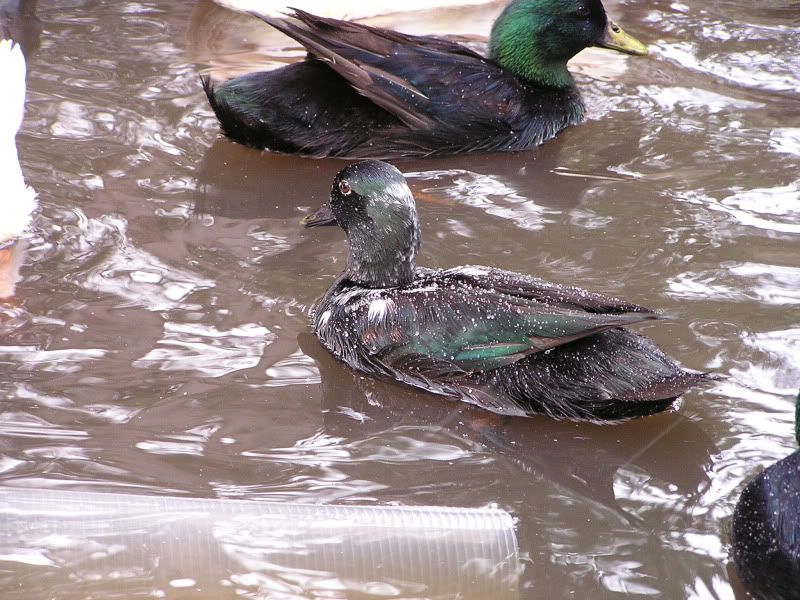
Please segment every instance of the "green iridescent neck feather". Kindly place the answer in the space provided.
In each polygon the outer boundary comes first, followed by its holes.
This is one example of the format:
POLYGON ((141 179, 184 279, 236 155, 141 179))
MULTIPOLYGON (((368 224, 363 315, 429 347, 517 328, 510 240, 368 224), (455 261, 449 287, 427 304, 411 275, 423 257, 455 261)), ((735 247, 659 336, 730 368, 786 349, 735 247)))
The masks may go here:
POLYGON ((500 66, 524 81, 539 85, 562 89, 575 85, 567 66, 568 61, 586 47, 598 46, 632 55, 645 56, 648 52, 647 47, 609 20, 600 0, 514 0, 501 14, 495 22, 492 30, 489 49, 490 58, 500 66))
POLYGON ((565 39, 559 41, 560 34, 552 32, 553 19, 536 9, 543 3, 532 0, 518 0, 509 5, 497 19, 492 28, 489 46, 489 57, 499 65, 523 80, 550 87, 563 88, 574 85, 574 81, 567 67, 567 63, 583 46, 575 48, 574 41, 565 39))
POLYGON ((346 271, 351 280, 365 287, 378 288, 393 287, 407 285, 414 279, 416 264, 415 260, 420 244, 420 227, 416 211, 382 204, 383 194, 372 199, 365 218, 356 218, 343 224, 348 235, 350 248, 346 271))

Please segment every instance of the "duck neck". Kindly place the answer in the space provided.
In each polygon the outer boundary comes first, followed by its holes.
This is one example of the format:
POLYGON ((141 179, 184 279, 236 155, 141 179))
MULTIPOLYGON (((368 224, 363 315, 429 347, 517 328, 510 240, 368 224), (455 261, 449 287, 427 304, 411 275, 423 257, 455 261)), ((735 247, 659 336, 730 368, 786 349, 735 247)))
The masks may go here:
POLYGON ((493 25, 489 45, 489 57, 500 66, 520 79, 539 85, 557 88, 566 88, 574 86, 574 80, 567 67, 567 62, 574 55, 557 55, 549 45, 547 36, 543 35, 550 23, 539 20, 532 20, 526 12, 528 8, 524 2, 513 2, 503 12, 493 25))
POLYGON ((373 223, 356 223, 347 228, 347 232, 350 244, 350 250, 345 275, 354 282, 364 287, 377 288, 397 287, 410 284, 415 279, 416 255, 420 245, 419 226, 415 213, 399 223, 396 219, 387 224, 373 223))

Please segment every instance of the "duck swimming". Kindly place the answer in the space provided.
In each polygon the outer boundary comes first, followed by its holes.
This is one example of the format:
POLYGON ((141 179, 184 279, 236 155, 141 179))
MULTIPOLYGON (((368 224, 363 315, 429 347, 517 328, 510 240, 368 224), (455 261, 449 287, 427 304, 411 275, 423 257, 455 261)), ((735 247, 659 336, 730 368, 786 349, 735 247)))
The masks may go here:
MULTIPOLYGON (((800 600, 800 449, 789 456, 768 467, 745 487, 735 508, 732 523, 732 535, 733 557, 737 570, 748 589, 756 598, 767 600, 800 600)), ((800 393, 797 398, 795 432, 798 445, 800 445, 800 393)))
POLYGON ((295 9, 291 19, 258 17, 303 45, 308 51, 307 59, 276 70, 248 74, 215 87, 205 75, 202 84, 224 133, 236 142, 262 149, 320 157, 389 158, 438 155, 482 151, 520 151, 537 146, 584 118, 584 105, 566 63, 585 47, 599 46, 634 55, 647 55, 647 48, 608 19, 600 0, 513 0, 495 21, 490 38, 488 59, 458 43, 427 36, 416 36, 315 15, 295 9))
POLYGON ((647 338, 622 327, 659 318, 648 308, 574 287, 552 284, 534 277, 490 267, 472 266, 438 270, 416 267, 416 256, 420 243, 420 228, 414 199, 401 172, 381 161, 368 161, 346 167, 335 178, 329 204, 303 220, 306 227, 339 224, 347 235, 350 248, 345 270, 314 308, 312 317, 315 334, 328 351, 357 371, 388 378, 506 415, 546 414, 556 418, 608 422, 648 415, 670 408, 678 396, 709 377, 705 374, 686 371, 647 338))

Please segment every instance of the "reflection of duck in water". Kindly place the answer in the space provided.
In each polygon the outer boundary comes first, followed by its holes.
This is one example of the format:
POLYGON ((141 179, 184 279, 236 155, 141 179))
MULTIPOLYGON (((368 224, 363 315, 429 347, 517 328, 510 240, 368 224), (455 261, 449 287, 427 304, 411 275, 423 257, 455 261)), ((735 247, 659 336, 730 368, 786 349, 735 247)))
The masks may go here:
MULTIPOLYGON (((742 493, 734 512, 732 524, 732 536, 733 556, 737 570, 748 588, 756 598, 768 600, 800 600, 800 449, 789 456, 768 467, 748 484, 742 493)), ((798 445, 800 445, 800 394, 796 401, 796 417, 795 432, 798 445)))
POLYGON ((455 439, 468 440, 511 461, 525 473, 542 478, 576 498, 605 507, 632 523, 640 524, 641 519, 622 508, 616 498, 614 483, 619 472, 627 468, 643 472, 647 477, 675 486, 675 493, 695 498, 709 485, 708 470, 711 455, 717 452, 711 440, 700 427, 677 414, 666 415, 626 425, 625 435, 619 435, 619 429, 587 424, 560 422, 545 418, 522 419, 487 416, 485 412, 468 405, 451 403, 390 383, 360 376, 336 361, 310 333, 302 333, 297 337, 301 350, 315 361, 320 372, 324 429, 327 434, 354 441, 395 431, 404 426, 429 427, 455 439), (683 458, 677 462, 663 459, 679 447, 683 458))
POLYGON ((0 45, 0 76, 6 87, 0 97, 0 180, 3 186, 3 196, 0 200, 0 297, 8 297, 13 295, 20 265, 23 257, 22 248, 17 242, 30 223, 32 213, 36 205, 36 192, 25 183, 18 157, 15 138, 22 121, 25 97, 25 62, 20 46, 9 40, 1 40, 0 45))

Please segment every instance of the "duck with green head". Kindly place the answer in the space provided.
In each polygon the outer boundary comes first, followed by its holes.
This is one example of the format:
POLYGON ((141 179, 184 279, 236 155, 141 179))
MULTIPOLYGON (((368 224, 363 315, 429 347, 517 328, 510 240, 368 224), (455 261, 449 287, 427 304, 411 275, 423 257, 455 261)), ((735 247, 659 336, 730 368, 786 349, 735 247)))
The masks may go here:
MULTIPOLYGON (((789 456, 768 467, 745 487, 735 508, 732 523, 732 541, 734 562, 738 572, 751 593, 760 600, 800 600, 800 449, 789 456)), ((795 437, 800 447, 800 394, 797 395, 795 413, 795 437)))
POLYGON ((436 270, 417 267, 416 258, 420 243, 420 228, 415 203, 403 175, 394 166, 378 161, 368 161, 347 167, 336 176, 329 204, 304 220, 307 227, 337 224, 346 232, 350 248, 345 270, 313 309, 314 331, 325 349, 357 371, 394 380, 507 415, 527 415, 542 413, 561 419, 613 422, 667 410, 684 391, 708 379, 705 374, 686 371, 645 337, 624 327, 659 318, 651 310, 622 300, 496 268, 475 266, 436 270))
POLYGON ((262 18, 269 24, 302 44, 308 51, 307 59, 273 71, 252 73, 214 87, 207 76, 203 76, 204 89, 226 135, 237 142, 263 149, 322 157, 382 158, 449 154, 480 151, 518 151, 535 147, 583 119, 584 105, 566 63, 585 47, 599 46, 634 55, 647 55, 647 48, 609 20, 600 0, 513 0, 498 17, 491 31, 488 59, 457 43, 429 36, 414 36, 294 10, 291 19, 262 18))

